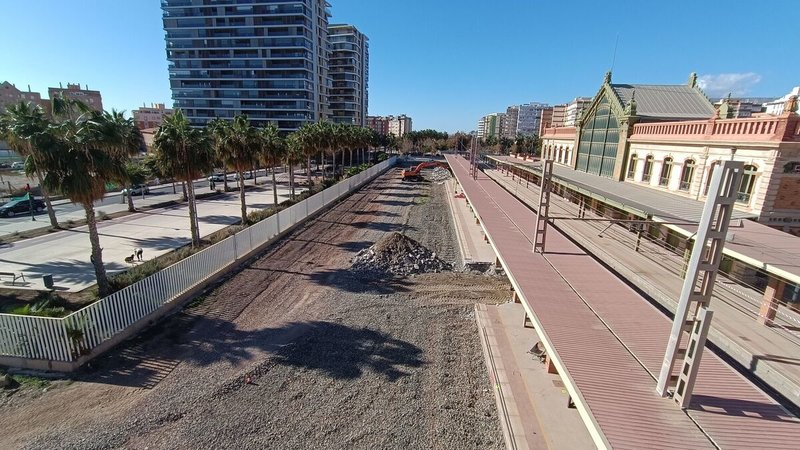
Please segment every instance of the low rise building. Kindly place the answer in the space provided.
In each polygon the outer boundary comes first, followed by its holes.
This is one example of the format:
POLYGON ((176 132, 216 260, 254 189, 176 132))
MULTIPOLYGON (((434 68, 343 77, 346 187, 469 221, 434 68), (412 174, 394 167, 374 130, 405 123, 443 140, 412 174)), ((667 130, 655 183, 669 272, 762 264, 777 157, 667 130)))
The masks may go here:
POLYGON ((96 111, 103 111, 102 98, 100 91, 89 90, 87 85, 85 89, 82 89, 79 83, 68 83, 65 89, 60 82, 58 88, 52 87, 48 87, 48 95, 50 99, 57 95, 62 95, 67 98, 80 101, 96 111))
POLYGON ((787 94, 777 99, 763 103, 764 110, 767 114, 778 115, 782 114, 787 103, 792 97, 796 97, 800 96, 800 86, 796 86, 787 94))
POLYGON ((380 135, 389 135, 388 125, 388 121, 385 117, 379 116, 367 116, 366 126, 374 131, 380 135))
POLYGON ((165 108, 164 103, 154 103, 149 107, 143 106, 143 107, 133 110, 132 115, 137 127, 141 130, 159 127, 162 123, 164 118, 172 114, 174 110, 170 108, 165 108))
POLYGON ((543 131, 543 157, 582 172, 668 191, 701 201, 706 196, 714 169, 724 160, 739 160, 745 162, 745 173, 738 190, 737 209, 752 213, 760 222, 800 235, 800 119, 797 114, 797 96, 789 96, 780 115, 762 114, 755 117, 735 119, 729 118, 724 104, 717 110, 697 85, 696 76, 692 74, 687 85, 659 85, 613 84, 609 72, 598 93, 574 127, 550 127, 543 131))
POLYGON ((37 92, 32 92, 29 85, 27 91, 21 91, 13 84, 7 81, 5 81, 0 84, 0 112, 5 111, 7 106, 21 102, 30 102, 37 105, 43 105, 42 101, 41 94, 37 92))

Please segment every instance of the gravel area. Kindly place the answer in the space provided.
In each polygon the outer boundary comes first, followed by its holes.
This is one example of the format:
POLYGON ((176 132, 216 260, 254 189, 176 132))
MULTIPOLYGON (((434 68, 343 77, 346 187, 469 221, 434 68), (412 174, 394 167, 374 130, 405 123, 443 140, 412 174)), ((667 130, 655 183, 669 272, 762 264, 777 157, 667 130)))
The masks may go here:
POLYGON ((432 448, 486 449, 504 447, 493 395, 483 360, 473 310, 475 302, 499 303, 509 300, 509 284, 500 278, 465 273, 442 272, 388 280, 364 280, 348 268, 354 255, 392 231, 404 231, 450 262, 456 254, 443 185, 400 183, 398 170, 393 170, 278 244, 186 309, 89 366, 74 383, 0 408, 0 439, 3 448, 432 448))

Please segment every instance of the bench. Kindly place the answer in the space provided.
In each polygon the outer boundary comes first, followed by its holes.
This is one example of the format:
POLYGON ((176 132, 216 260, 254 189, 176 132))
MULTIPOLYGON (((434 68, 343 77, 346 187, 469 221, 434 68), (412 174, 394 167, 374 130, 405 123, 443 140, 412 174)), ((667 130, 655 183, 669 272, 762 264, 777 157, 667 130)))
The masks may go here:
POLYGON ((16 284, 17 279, 22 278, 23 283, 24 282, 26 281, 23 273, 5 272, 0 272, 0 277, 12 277, 12 286, 16 284))

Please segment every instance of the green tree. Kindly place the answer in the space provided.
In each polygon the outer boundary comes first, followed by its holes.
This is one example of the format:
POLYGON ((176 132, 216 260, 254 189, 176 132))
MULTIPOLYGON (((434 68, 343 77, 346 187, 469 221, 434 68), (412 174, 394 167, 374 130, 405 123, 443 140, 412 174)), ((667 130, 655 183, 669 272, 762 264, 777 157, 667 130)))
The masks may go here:
POLYGON ((289 173, 290 195, 292 200, 294 200, 296 195, 295 192, 294 169, 295 165, 299 164, 303 161, 304 153, 303 144, 299 134, 296 132, 290 134, 286 139, 286 151, 284 155, 284 161, 289 167, 289 173))
POLYGON ((77 119, 54 124, 34 138, 39 148, 43 150, 36 165, 44 171, 43 186, 53 190, 57 189, 73 202, 81 204, 85 212, 92 250, 91 259, 94 266, 100 297, 109 295, 110 289, 103 262, 94 208, 94 202, 103 198, 106 192, 105 185, 110 181, 126 179, 125 165, 129 158, 128 153, 124 151, 125 130, 120 127, 113 113, 94 112, 81 114, 77 119))
POLYGON ((241 207, 241 221, 242 225, 246 224, 247 218, 244 172, 250 170, 256 163, 260 151, 258 130, 251 126, 246 115, 240 114, 235 116, 227 132, 224 136, 222 146, 225 150, 220 155, 224 166, 237 174, 241 207))
POLYGON ((128 203, 128 211, 132 213, 136 211, 133 199, 132 187, 136 185, 144 184, 147 180, 149 173, 146 166, 141 162, 133 161, 129 161, 125 166, 125 177, 128 183, 129 188, 126 195, 128 203))
POLYGON ((215 159, 214 166, 217 167, 222 168, 223 174, 223 188, 225 192, 229 191, 227 174, 227 170, 225 169, 224 156, 228 151, 226 147, 228 136, 231 131, 231 122, 227 120, 218 117, 210 121, 207 127, 208 131, 212 139, 213 145, 215 152, 215 159))
POLYGON ((268 123, 261 131, 261 156, 264 163, 267 167, 271 167, 272 179, 272 185, 274 205, 278 206, 277 184, 275 171, 277 166, 281 165, 286 153, 286 144, 284 139, 280 134, 276 125, 272 123, 268 123))
MULTIPOLYGON (((37 146, 34 137, 46 131, 51 124, 46 117, 44 111, 38 106, 25 102, 21 102, 15 105, 9 105, 0 118, 0 140, 4 140, 7 144, 21 156, 27 158, 26 167, 30 166, 40 186, 43 199, 46 205, 51 226, 55 229, 59 226, 47 188, 41 183, 45 175, 44 168, 40 163, 44 149, 37 146)), ((46 145, 43 142, 37 145, 46 145)))
POLYGON ((189 209, 190 227, 193 246, 199 246, 200 242, 199 228, 197 220, 196 202, 193 184, 193 180, 206 174, 213 166, 214 154, 210 141, 204 129, 192 128, 188 120, 179 108, 172 116, 166 117, 154 136, 154 146, 156 150, 156 157, 162 172, 185 183, 187 190, 187 198, 189 209))

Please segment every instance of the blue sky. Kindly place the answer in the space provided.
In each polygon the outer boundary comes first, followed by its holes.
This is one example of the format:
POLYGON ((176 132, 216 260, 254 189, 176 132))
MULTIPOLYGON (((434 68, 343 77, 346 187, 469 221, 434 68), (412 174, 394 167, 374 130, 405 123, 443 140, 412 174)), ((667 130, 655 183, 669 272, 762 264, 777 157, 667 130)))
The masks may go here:
MULTIPOLYGON (((696 2, 658 0, 618 1, 466 0, 332 0, 332 22, 354 24, 370 38, 370 114, 407 114, 413 117, 415 129, 432 128, 449 131, 474 129, 480 115, 503 110, 509 105, 534 101, 557 103, 595 94, 612 62, 615 39, 620 36, 612 80, 631 83, 684 83, 692 70, 699 74, 709 95, 781 96, 800 83, 800 58, 796 55, 800 36, 793 16, 798 4, 795 0, 759 2, 709 0, 696 2)), ((144 103, 161 102, 171 104, 160 7, 158 0, 4 0, 0 28, 3 54, 0 58, 0 79, 41 92, 61 82, 79 82, 102 92, 105 106, 131 111, 144 103)))

